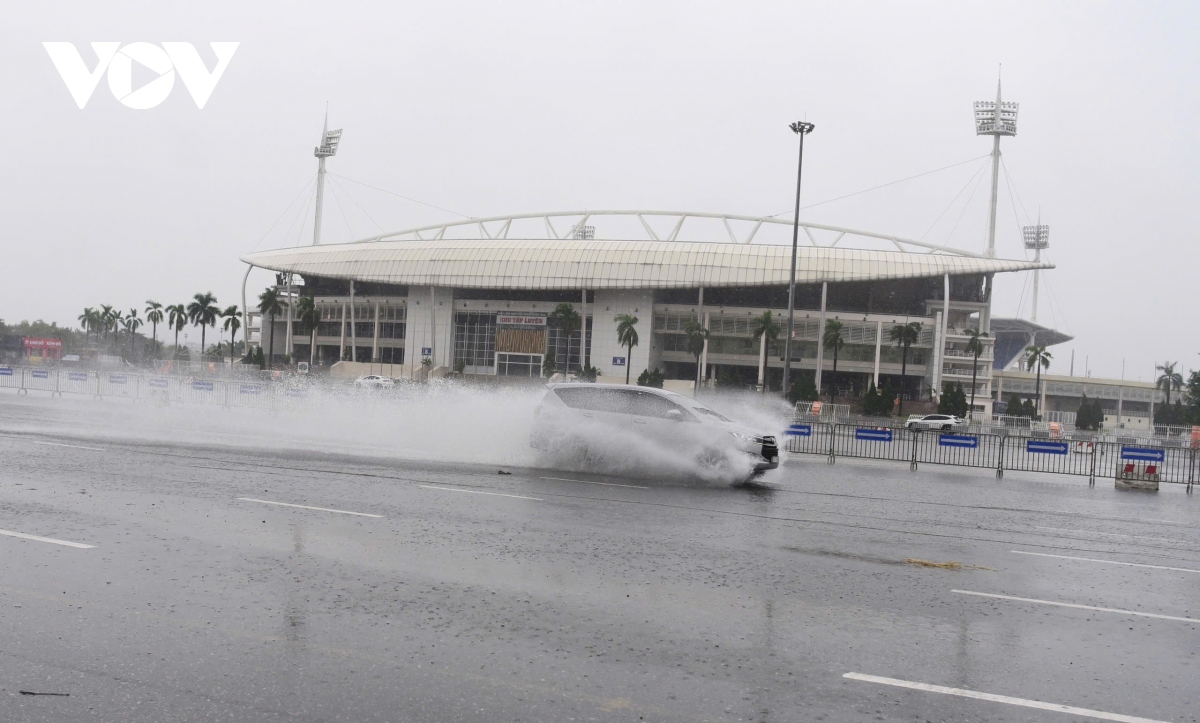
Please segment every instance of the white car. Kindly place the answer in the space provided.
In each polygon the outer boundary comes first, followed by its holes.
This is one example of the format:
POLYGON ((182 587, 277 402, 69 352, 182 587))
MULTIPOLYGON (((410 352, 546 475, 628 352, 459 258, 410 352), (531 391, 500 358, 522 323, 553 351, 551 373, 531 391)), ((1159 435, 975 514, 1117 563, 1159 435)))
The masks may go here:
POLYGON ((775 437, 748 429, 687 397, 656 388, 579 383, 551 384, 537 409, 529 446, 547 452, 566 447, 582 447, 585 454, 589 445, 606 443, 620 454, 631 454, 636 442, 649 442, 650 447, 692 459, 705 466, 716 467, 724 461, 744 463, 756 473, 779 467, 779 450, 775 437))
POLYGON ((395 386, 394 381, 390 378, 377 375, 365 375, 355 380, 354 384, 356 388, 363 389, 389 389, 395 386))
POLYGON ((953 431, 966 425, 967 421, 960 417, 944 414, 932 414, 930 415, 911 415, 906 422, 905 427, 910 430, 927 429, 932 429, 944 431, 953 431))

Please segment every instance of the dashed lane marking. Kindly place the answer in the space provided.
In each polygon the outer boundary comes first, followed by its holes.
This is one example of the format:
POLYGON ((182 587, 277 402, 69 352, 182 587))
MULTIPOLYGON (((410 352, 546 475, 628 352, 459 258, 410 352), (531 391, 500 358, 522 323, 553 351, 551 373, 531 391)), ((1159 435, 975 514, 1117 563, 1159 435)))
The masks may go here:
POLYGON ((597 482, 565 478, 546 477, 542 477, 539 479, 555 481, 563 481, 580 483, 616 487, 643 489, 648 489, 648 487, 642 486, 622 484, 597 482))
POLYGON ((0 535, 8 536, 16 538, 53 544, 82 549, 90 549, 95 547, 95 545, 87 544, 52 538, 5 530, 0 530, 0 535))
POLYGON ((1115 565, 1139 567, 1162 570, 1195 573, 1200 573, 1200 569, 1194 569, 1138 563, 1072 556, 1016 550, 1011 550, 1012 553, 1026 555, 1071 560, 1115 565))
POLYGON ((538 501, 545 501, 541 498, 537 498, 517 495, 470 490, 430 485, 416 485, 421 488, 455 492, 505 497, 538 501))
POLYGON ((303 509, 365 517, 376 518, 382 518, 382 515, 343 510, 328 508, 295 504, 251 498, 237 498, 238 500, 257 503, 303 509))
POLYGON ((1200 623, 1200 619, 1128 610, 1069 603, 996 594, 954 589, 953 593, 1019 602, 1048 605, 1069 608, 1104 612, 1193 623, 1200 623))
POLYGON ((1158 720, 1034 700, 904 680, 850 672, 842 676, 848 679, 961 697, 1064 713, 1072 715, 1123 723, 1167 723, 1158 720))

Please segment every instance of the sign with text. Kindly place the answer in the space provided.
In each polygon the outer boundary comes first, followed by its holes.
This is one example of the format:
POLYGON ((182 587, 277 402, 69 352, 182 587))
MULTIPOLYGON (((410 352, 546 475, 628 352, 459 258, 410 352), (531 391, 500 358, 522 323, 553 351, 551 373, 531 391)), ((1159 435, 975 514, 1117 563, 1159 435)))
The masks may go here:
POLYGON ((812 435, 812 426, 809 424, 791 424, 786 433, 789 436, 797 436, 808 437, 812 435))
POLYGON ((619 366, 623 367, 626 366, 626 357, 612 357, 612 366, 619 366))
POLYGON ((543 314, 516 314, 507 313, 503 314, 497 314, 497 326, 524 326, 545 327, 547 323, 547 317, 543 314))
POLYGON ((1029 439, 1026 443, 1026 449, 1027 453, 1064 455, 1067 455, 1069 450, 1069 443, 1029 439))
POLYGON ((979 438, 975 436, 969 435, 941 434, 939 437, 939 445, 941 446, 976 449, 979 445, 979 438))
POLYGON ((432 347, 422 347, 421 352, 422 356, 432 356, 432 347))
POLYGON ((855 430, 855 438, 859 440, 870 441, 889 442, 893 442, 893 432, 889 429, 877 429, 859 428, 855 430))
POLYGON ((1165 452, 1163 449, 1122 446, 1120 458, 1123 460, 1163 462, 1165 459, 1165 452))

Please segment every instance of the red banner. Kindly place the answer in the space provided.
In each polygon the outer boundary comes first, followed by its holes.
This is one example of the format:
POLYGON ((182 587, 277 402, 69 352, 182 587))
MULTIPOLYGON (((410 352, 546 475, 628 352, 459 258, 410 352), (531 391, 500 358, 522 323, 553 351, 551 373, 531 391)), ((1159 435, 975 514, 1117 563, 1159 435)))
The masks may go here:
POLYGON ((50 349, 61 350, 62 346, 62 340, 55 338, 33 338, 27 337, 23 339, 24 348, 28 350, 39 349, 50 349))

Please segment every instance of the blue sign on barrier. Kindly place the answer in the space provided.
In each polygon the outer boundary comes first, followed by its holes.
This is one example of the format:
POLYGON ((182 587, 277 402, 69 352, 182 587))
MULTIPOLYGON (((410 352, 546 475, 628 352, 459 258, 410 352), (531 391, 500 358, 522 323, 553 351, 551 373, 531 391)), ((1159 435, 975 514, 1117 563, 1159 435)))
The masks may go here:
POLYGON ((977 449, 979 445, 979 439, 977 436, 967 435, 941 434, 939 437, 939 445, 950 447, 977 449))
POLYGON ((1165 461, 1165 450, 1152 448, 1143 448, 1122 446, 1120 458, 1123 460, 1146 461, 1161 462, 1165 461))
POLYGON ((1069 443, 1052 441, 1028 439, 1026 443, 1026 449, 1027 453, 1067 455, 1069 451, 1069 443))
POLYGON ((303 389, 294 388, 290 388, 285 391, 285 396, 290 397, 298 398, 302 398, 306 396, 306 391, 303 389))
POLYGON ((791 424, 786 433, 789 436, 800 436, 807 437, 812 435, 812 426, 809 424, 791 424))
POLYGON ((859 440, 872 441, 889 442, 893 442, 893 432, 889 429, 879 429, 857 428, 855 431, 855 438, 859 440))
POLYGON ((123 385, 127 383, 127 377, 123 375, 109 375, 108 380, 110 384, 118 384, 123 385))
POLYGON ((239 391, 243 394, 260 394, 264 389, 263 385, 255 384, 242 384, 239 391))
POLYGON ((203 391, 207 391, 211 392, 214 388, 213 382, 209 381, 193 381, 192 385, 193 389, 203 391))
POLYGON ((0 376, 13 376, 13 369, 9 367, 0 367, 0 376))
POLYGON ((150 378, 147 383, 149 387, 156 388, 167 388, 169 385, 169 380, 165 378, 150 378))
POLYGON ((69 372, 68 377, 69 381, 86 381, 88 378, 88 374, 85 372, 69 372))
POLYGON ((32 374, 33 378, 46 379, 49 377, 49 370, 33 370, 32 374))

